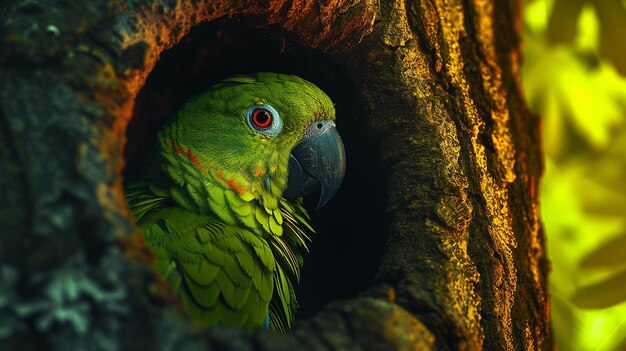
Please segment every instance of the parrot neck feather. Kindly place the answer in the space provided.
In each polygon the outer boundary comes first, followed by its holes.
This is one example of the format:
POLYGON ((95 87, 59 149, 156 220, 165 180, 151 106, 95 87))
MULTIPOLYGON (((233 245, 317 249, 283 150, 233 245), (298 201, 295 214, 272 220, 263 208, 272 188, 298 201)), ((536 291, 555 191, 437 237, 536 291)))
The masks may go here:
POLYGON ((216 162, 211 162, 199 156, 189 148, 178 144, 171 138, 161 138, 161 155, 165 160, 163 168, 175 184, 170 191, 174 199, 182 206, 190 210, 200 213, 212 213, 216 215, 226 223, 234 225, 243 224, 256 232, 266 232, 278 236, 282 235, 282 221, 279 205, 286 184, 287 174, 287 166, 281 167, 269 165, 257 165, 252 169, 241 168, 238 172, 223 168, 216 162))

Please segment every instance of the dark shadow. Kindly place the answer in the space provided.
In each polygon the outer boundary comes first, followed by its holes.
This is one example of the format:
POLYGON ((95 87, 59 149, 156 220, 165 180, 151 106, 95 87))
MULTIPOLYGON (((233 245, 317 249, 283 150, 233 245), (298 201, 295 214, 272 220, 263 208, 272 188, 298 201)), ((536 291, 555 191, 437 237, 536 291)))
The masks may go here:
POLYGON ((229 19, 202 24, 196 27, 174 47, 162 53, 160 58, 137 97, 134 113, 127 130, 128 139, 125 155, 128 164, 123 175, 129 179, 140 169, 142 160, 150 147, 155 144, 157 131, 189 98, 228 76, 263 71, 295 74, 316 84, 329 95, 336 105, 338 129, 344 141, 347 157, 347 172, 341 189, 333 200, 318 212, 314 210, 315 199, 306 199, 317 231, 310 246, 310 253, 306 255, 301 282, 297 288, 300 307, 299 317, 309 316, 326 303, 333 300, 351 298, 367 288, 372 282, 379 266, 385 238, 383 234, 384 183, 378 161, 377 149, 372 142, 366 122, 365 110, 359 101, 359 95, 341 69, 322 53, 298 45, 283 31, 276 29, 255 29, 253 23, 245 19, 229 19))

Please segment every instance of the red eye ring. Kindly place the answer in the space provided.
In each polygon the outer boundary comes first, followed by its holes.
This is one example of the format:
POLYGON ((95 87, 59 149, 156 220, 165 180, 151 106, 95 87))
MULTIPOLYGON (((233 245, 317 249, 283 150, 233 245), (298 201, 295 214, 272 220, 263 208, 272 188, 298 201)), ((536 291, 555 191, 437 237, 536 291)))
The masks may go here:
POLYGON ((267 136, 274 136, 280 134, 283 126, 283 122, 278 111, 273 107, 271 105, 258 103, 249 107, 246 112, 246 121, 249 127, 254 131, 267 136))
POLYGON ((268 128, 272 125, 273 119, 272 113, 266 109, 262 108, 256 108, 252 113, 252 119, 251 117, 252 122, 256 127, 261 128, 268 128))

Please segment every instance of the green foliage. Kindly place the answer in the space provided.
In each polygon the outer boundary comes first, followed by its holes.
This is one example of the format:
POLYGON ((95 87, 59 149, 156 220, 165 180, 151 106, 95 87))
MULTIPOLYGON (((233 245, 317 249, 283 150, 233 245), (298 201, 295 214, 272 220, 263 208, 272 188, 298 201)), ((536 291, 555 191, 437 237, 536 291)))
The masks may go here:
POLYGON ((626 33, 626 7, 621 0, 537 0, 528 2, 525 11, 525 61, 523 69, 524 88, 531 108, 542 116, 546 168, 541 197, 542 213, 548 239, 548 249, 553 269, 550 277, 551 303, 554 330, 560 350, 622 350, 626 342, 626 181, 626 77, 626 54, 623 37, 626 33))

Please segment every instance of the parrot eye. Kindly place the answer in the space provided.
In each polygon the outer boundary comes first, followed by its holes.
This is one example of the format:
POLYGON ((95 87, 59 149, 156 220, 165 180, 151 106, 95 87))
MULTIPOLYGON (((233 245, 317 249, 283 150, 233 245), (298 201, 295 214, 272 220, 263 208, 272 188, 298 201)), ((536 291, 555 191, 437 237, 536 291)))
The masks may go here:
POLYGON ((248 123, 251 128, 260 133, 266 135, 276 135, 280 133, 282 129, 282 120, 276 110, 271 105, 256 105, 249 107, 246 114, 248 123))
POLYGON ((267 110, 260 108, 259 109, 255 109, 252 114, 252 121, 255 126, 261 128, 266 128, 270 126, 273 118, 271 114, 267 110))

